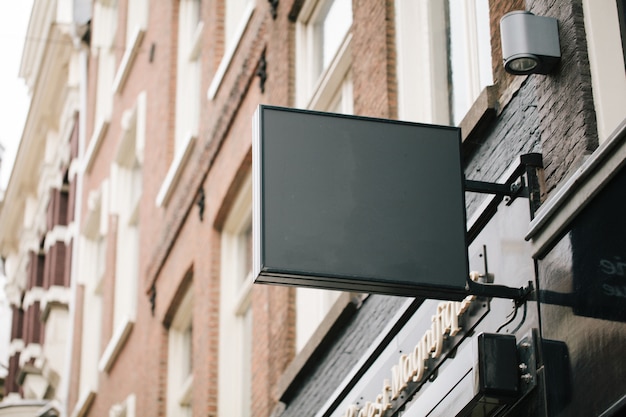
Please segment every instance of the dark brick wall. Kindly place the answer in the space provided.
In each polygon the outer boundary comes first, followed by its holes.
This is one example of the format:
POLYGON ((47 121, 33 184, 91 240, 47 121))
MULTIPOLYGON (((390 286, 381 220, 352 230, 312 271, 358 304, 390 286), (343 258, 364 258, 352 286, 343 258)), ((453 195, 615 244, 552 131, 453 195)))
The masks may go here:
POLYGON ((592 93, 590 67, 588 58, 581 0, 551 1, 528 0, 529 10, 538 15, 554 17, 558 19, 562 59, 559 68, 553 75, 543 76, 536 76, 536 104, 538 109, 542 148, 548 192, 552 190, 582 163, 584 157, 592 152, 598 145, 597 128, 592 93))
MULTIPOLYGON (((468 139, 466 146, 471 144, 472 150, 466 157, 465 166, 466 178, 476 180, 498 182, 503 174, 513 165, 518 163, 520 155, 527 153, 541 151, 541 132, 538 125, 539 121, 538 108, 536 96, 536 83, 542 80, 536 76, 530 76, 525 82, 508 104, 481 137, 468 139)), ((467 218, 469 219, 484 199, 485 195, 466 193, 466 202, 467 218)))
POLYGON ((358 312, 337 336, 333 344, 326 347, 325 352, 320 357, 306 382, 301 385, 287 406, 281 417, 290 417, 313 416, 326 402, 358 361, 388 324, 390 320, 406 300, 405 298, 379 295, 370 295, 363 303, 358 312))

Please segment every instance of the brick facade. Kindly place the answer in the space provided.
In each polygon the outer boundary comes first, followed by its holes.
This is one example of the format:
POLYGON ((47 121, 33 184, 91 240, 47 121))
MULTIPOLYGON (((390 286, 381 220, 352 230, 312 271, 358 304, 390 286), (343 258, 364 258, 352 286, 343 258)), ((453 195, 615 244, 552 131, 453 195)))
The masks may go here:
MULTIPOLYGON (((126 80, 113 94, 110 120, 99 145, 80 168, 59 167, 63 181, 49 190, 45 225, 47 233, 68 225, 81 239, 47 242, 48 250, 30 253, 27 288, 73 287, 71 358, 67 380, 66 415, 108 416, 134 394, 136 416, 167 416, 168 403, 168 372, 170 327, 188 290, 193 295, 192 320, 193 379, 191 409, 194 416, 219 417, 219 386, 221 290, 223 252, 222 239, 229 215, 252 168, 251 136, 254 113, 259 104, 296 106, 297 25, 305 0, 280 0, 273 18, 270 1, 252 0, 255 7, 226 69, 220 74, 227 49, 225 34, 225 0, 198 1, 203 27, 199 44, 200 89, 190 100, 199 100, 200 115, 196 139, 172 184, 170 196, 161 204, 156 201, 178 156, 176 145, 179 14, 184 0, 148 1, 148 22, 126 80), (84 321, 90 318, 89 280, 98 281, 96 294, 102 304, 98 358, 110 353, 110 367, 98 366, 94 400, 78 411, 85 388, 82 370, 98 365, 82 363, 84 321), (134 265, 118 265, 125 242, 120 240, 131 222, 139 231, 136 308, 129 310, 127 333, 117 339, 116 286, 128 284, 120 281, 121 271, 134 265), (122 159, 141 172, 141 194, 137 211, 125 217, 122 206, 126 198, 116 176, 122 159), (127 139, 129 114, 137 119, 134 140, 127 139), (216 78, 222 76, 213 98, 206 97, 216 78), (145 118, 139 107, 141 94, 146 93, 145 118), (106 250, 94 249, 102 238, 106 250), (105 263, 99 276, 99 261, 105 263)), ((469 111, 479 115, 462 134, 466 178, 497 182, 524 153, 543 153, 548 198, 598 145, 581 0, 550 2, 535 0, 489 1, 494 85, 483 91, 489 102, 484 108, 477 104, 469 111), (522 9, 558 18, 563 59, 557 71, 547 76, 516 77, 505 73, 502 63, 498 21, 506 12, 522 9)), ((403 302, 401 298, 376 295, 352 297, 328 335, 321 335, 309 358, 296 353, 296 289, 253 285, 251 292, 252 330, 251 417, 282 417, 312 415, 328 399, 393 318, 403 302), (292 371, 299 360, 303 366, 292 371)), ((350 70, 354 114, 395 120, 399 114, 399 81, 395 0, 352 0, 350 70)), ((85 94, 85 132, 79 131, 79 117, 73 113, 74 125, 67 139, 70 160, 84 158, 100 126, 95 116, 99 101, 98 75, 99 51, 94 45, 83 45, 87 60, 85 94)), ((44 343, 45 323, 41 322, 40 300, 35 300, 14 321, 14 339, 23 336, 25 343, 44 343)), ((128 0, 101 2, 116 6, 117 20, 113 52, 117 72, 126 52, 128 0)), ((466 204, 468 218, 477 212, 486 197, 468 193, 466 204)), ((9 363, 9 378, 18 375, 15 355, 9 363)), ((94 17, 91 30, 98 30, 98 20, 94 17)))

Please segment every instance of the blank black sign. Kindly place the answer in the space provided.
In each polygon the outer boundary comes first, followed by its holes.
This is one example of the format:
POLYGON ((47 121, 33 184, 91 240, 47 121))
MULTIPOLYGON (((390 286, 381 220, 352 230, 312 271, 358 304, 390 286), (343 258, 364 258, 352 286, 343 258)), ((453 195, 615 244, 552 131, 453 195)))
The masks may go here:
POLYGON ((455 128, 264 106, 260 106, 255 116, 255 132, 253 140, 253 210, 254 270, 255 282, 412 296, 455 299, 464 296, 468 271, 463 177, 460 152, 461 147, 460 130, 455 128))

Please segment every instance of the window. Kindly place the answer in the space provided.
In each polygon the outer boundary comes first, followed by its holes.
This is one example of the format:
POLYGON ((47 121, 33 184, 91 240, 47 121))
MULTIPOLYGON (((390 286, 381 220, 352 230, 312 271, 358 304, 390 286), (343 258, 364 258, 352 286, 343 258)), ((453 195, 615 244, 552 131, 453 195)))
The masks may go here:
POLYGON ((232 49, 238 42, 242 34, 242 25, 246 24, 250 13, 249 8, 252 6, 253 0, 225 0, 226 4, 225 21, 225 35, 224 37, 226 50, 232 49))
POLYGON ((137 55, 147 27, 148 13, 148 4, 147 0, 134 0, 128 2, 126 13, 126 30, 125 49, 124 54, 120 62, 113 84, 113 91, 120 92, 124 85, 137 55))
POLYGON ((97 66, 95 116, 96 130, 103 123, 110 121, 113 101, 113 93, 112 88, 115 75, 115 35, 117 28, 117 2, 109 0, 100 0, 95 3, 94 8, 94 31, 92 45, 92 54, 97 56, 97 66))
POLYGON ((178 31, 177 71, 174 147, 174 157, 156 198, 156 206, 161 207, 166 205, 176 185, 184 167, 189 157, 197 135, 199 121, 200 107, 200 50, 202 34, 204 25, 201 19, 201 0, 180 0, 179 7, 178 31))
POLYGON ((254 10, 255 0, 223 0, 225 9, 224 20, 224 42, 225 48, 223 56, 207 92, 207 96, 209 100, 213 100, 221 84, 223 79, 246 28, 254 10))
POLYGON ((311 0, 305 3, 299 15, 296 33, 296 74, 297 78, 296 105, 305 108, 352 113, 352 82, 349 74, 350 66, 350 51, 351 37, 350 30, 352 23, 352 0, 321 0, 316 2, 311 0))
POLYGON ((114 405, 110 408, 109 413, 109 417, 135 417, 135 408, 136 398, 134 394, 132 394, 125 399, 125 400, 120 403, 114 405))
POLYGON ((191 405, 193 380, 193 328, 192 324, 193 310, 193 302, 192 287, 190 287, 178 307, 168 331, 168 386, 167 417, 189 417, 193 414, 191 405))
POLYGON ((200 19, 200 0, 180 0, 179 10, 178 33, 177 74, 176 109, 175 151, 178 155, 183 149, 190 136, 196 136, 199 120, 200 98, 199 90, 200 86, 200 69, 199 52, 201 33, 203 25, 200 19))
POLYGON ((106 268, 107 239, 108 227, 108 210, 109 180, 104 180, 99 188, 90 192, 87 202, 87 212, 85 223, 79 243, 81 256, 79 262, 79 274, 77 274, 77 283, 83 287, 82 324, 80 358, 80 381, 78 394, 81 399, 88 399, 98 389, 98 363, 101 353, 102 311, 102 284, 106 268))
POLYGON ((148 0, 133 0, 128 2, 127 9, 126 38, 126 48, 133 44, 135 33, 147 29, 148 11, 148 0))
POLYGON ((490 35, 489 6, 488 0, 448 0, 448 32, 450 48, 448 52, 449 61, 448 70, 451 85, 450 100, 452 123, 458 125, 479 95, 483 88, 493 83, 490 35))
POLYGON ((428 0, 417 2, 410 0, 395 0, 396 34, 399 115, 401 119, 420 122, 458 125, 484 88, 493 83, 488 0, 470 0, 452 1, 428 0))
POLYGON ((222 234, 222 257, 220 315, 220 344, 218 406, 220 416, 228 416, 247 417, 251 415, 251 369, 252 347, 252 316, 251 301, 252 279, 251 274, 252 258, 251 195, 251 178, 249 175, 237 197, 225 224, 222 234))
POLYGON ((600 142, 607 139, 626 117, 626 83, 624 49, 623 38, 626 32, 623 0, 614 1, 599 1, 585 0, 583 3, 586 33, 591 71, 594 102, 598 127, 598 133, 600 142))

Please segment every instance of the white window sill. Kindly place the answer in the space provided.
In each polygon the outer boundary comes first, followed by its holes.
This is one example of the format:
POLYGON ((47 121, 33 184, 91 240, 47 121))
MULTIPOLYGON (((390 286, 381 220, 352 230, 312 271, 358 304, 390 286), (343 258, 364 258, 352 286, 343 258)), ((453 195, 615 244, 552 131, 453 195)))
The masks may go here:
POLYGON ((59 242, 67 245, 71 240, 72 236, 71 231, 68 226, 60 225, 55 225, 46 235, 44 242, 44 248, 47 253, 53 245, 59 242))
POLYGON ((198 59, 200 54, 200 50, 202 43, 202 36, 204 28, 204 24, 201 20, 198 24, 191 39, 190 52, 188 58, 189 61, 194 61, 198 59))
POLYGON ((351 61, 351 55, 352 33, 348 32, 332 61, 317 81, 316 85, 314 86, 312 95, 306 108, 321 110, 326 108, 330 103, 334 95, 343 81, 350 67, 351 61))
POLYGON ((10 357, 24 350, 25 346, 23 339, 19 338, 19 339, 12 339, 8 347, 8 357, 10 357))
POLYGON ((91 405, 95 399, 96 395, 96 391, 92 390, 87 390, 80 398, 70 416, 71 417, 81 417, 85 416, 91 405))
POLYGON ((27 363, 32 360, 38 359, 42 354, 42 346, 37 343, 30 343, 21 351, 19 359, 19 367, 23 367, 27 363))
POLYGON ((193 388, 193 375, 189 375, 185 380, 180 388, 178 400, 179 405, 184 406, 190 406, 191 404, 193 388))
POLYGON ((156 200, 156 207, 163 207, 167 204, 185 166, 188 160, 196 140, 195 136, 193 134, 189 133, 183 146, 176 155, 169 169, 157 195, 156 200))
POLYGON ((45 295, 45 290, 41 287, 33 287, 26 291, 22 303, 22 307, 25 311, 36 302, 41 302, 45 295))
POLYGON ((101 119, 98 123, 89 143, 87 150, 85 154, 85 163, 84 172, 88 173, 91 169, 95 160, 101 145, 103 139, 111 122, 107 119, 101 119))
POLYGON ((104 372, 108 372, 112 367, 130 334, 135 322, 128 317, 125 317, 116 329, 110 341, 104 351, 100 359, 98 366, 99 371, 104 372))
POLYGON ((51 286, 45 293, 42 301, 41 302, 41 319, 45 324, 52 308, 56 307, 67 310, 70 302, 71 292, 70 288, 61 286, 51 286))
POLYGON ((243 13, 241 22, 231 43, 226 50, 214 77, 208 89, 207 96, 209 100, 213 100, 215 97, 220 87, 226 72, 229 67, 235 52, 237 49, 253 13, 254 9, 254 2, 250 2, 243 13))
POLYGON ((113 93, 119 93, 123 89, 133 64, 135 60, 141 43, 145 34, 145 29, 137 26, 134 31, 131 44, 127 46, 119 67, 113 82, 113 93))

